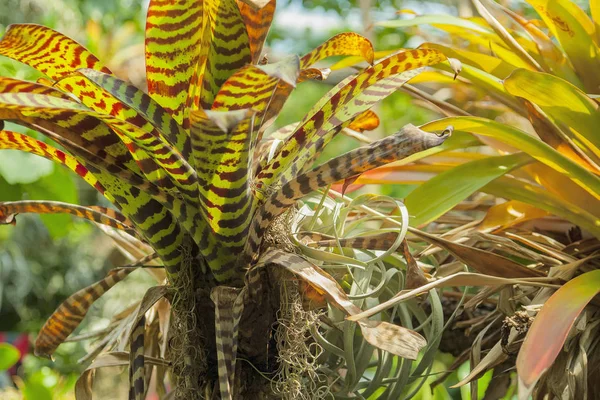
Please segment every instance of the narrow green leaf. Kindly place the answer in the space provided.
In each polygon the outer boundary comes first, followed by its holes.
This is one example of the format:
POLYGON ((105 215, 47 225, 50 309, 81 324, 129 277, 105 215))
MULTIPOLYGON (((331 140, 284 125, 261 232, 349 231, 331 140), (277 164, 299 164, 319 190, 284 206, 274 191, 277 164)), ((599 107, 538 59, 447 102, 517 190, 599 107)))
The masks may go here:
POLYGON ((595 197, 600 199, 600 178, 591 173, 581 166, 561 154, 548 145, 520 130, 514 127, 483 118, 471 117, 450 117, 431 122, 420 128, 426 131, 441 131, 451 124, 458 131, 470 132, 476 134, 493 138, 521 150, 545 164, 567 176, 595 197))
POLYGON ((511 155, 487 158, 466 163, 451 169, 436 176, 417 188, 404 200, 411 216, 411 225, 418 226, 431 222, 448 211, 493 180, 532 161, 531 157, 524 153, 517 153, 511 155))

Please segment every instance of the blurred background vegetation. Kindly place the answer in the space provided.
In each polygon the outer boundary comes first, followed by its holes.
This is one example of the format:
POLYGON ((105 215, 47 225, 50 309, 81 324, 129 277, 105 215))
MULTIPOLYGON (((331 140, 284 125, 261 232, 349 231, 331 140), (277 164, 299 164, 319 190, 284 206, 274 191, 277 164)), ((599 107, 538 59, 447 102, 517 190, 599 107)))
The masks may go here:
MULTIPOLYGON (((17 226, 0 226, 0 332, 9 332, 9 342, 23 333, 33 339, 46 319, 67 296, 101 278, 110 267, 123 264, 124 260, 110 239, 92 225, 66 216, 24 216, 19 216, 17 226)), ((78 40, 108 64, 117 75, 139 86, 144 87, 143 33, 146 1, 132 0, 0 0, 0 35, 10 23, 38 23, 54 28, 78 40)), ((338 32, 351 30, 371 38, 377 51, 417 46, 421 39, 391 28, 373 28, 373 22, 394 18, 396 10, 411 9, 418 13, 469 15, 473 12, 468 1, 355 0, 351 1, 329 0, 278 0, 274 25, 268 37, 268 55, 296 53, 303 54, 338 32)), ((76 176, 44 159, 17 151, 4 150, 0 154, 0 201, 27 199, 46 199, 82 204, 96 204, 104 202, 93 190, 80 182, 76 176)), ((69 343, 60 347, 53 362, 26 355, 21 361, 16 382, 27 399, 71 399, 75 379, 84 366, 77 360, 87 353, 82 343, 69 343)), ((436 117, 434 113, 414 105, 407 94, 398 92, 385 100, 376 110, 382 121, 380 128, 368 135, 384 136, 408 123, 422 124, 436 117)), ((128 299, 140 296, 151 281, 141 270, 128 278, 129 285, 115 288, 92 307, 83 329, 100 328, 108 324, 108 317, 121 309, 128 299), (139 292, 139 296, 130 295, 131 291, 139 292)), ((287 103, 276 126, 282 126, 300 119, 313 104, 341 78, 335 72, 325 83, 307 82, 300 85, 287 103)), ((0 75, 32 80, 37 78, 35 71, 0 56, 0 75)), ((324 156, 329 157, 355 147, 359 143, 341 135, 324 156)), ((452 393, 439 386, 433 395, 426 389, 421 398, 449 398, 452 393)), ((380 188, 384 193, 401 197, 412 187, 404 186, 380 188)), ((434 371, 440 372, 452 361, 452 357, 441 355, 434 371)), ((4 372, 0 373, 0 388, 12 385, 4 372)), ((479 390, 485 390, 489 374, 480 381, 479 390)), ((462 391, 464 398, 470 397, 467 385, 462 391)), ((24 132, 22 127, 11 125, 9 129, 24 132)), ((457 388, 452 397, 462 398, 457 388)), ((42 141, 42 136, 27 132, 42 141)))

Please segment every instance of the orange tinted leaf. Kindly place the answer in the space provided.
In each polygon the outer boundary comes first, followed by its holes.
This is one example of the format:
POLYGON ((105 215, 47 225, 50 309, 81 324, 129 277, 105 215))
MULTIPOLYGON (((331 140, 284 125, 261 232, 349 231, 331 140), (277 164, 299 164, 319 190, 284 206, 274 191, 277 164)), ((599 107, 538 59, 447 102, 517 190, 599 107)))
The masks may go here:
POLYGON ((0 93, 20 92, 33 93, 53 96, 73 101, 73 99, 66 94, 54 88, 44 84, 34 83, 6 77, 0 77, 0 93))
POLYGON ((367 110, 355 118, 352 122, 347 128, 360 132, 369 131, 376 129, 380 124, 379 118, 376 113, 370 110, 367 110))
POLYGON ((247 30, 249 40, 250 50, 252 58, 252 63, 256 64, 260 61, 260 57, 264 44, 266 38, 272 22, 276 6, 276 0, 270 0, 265 4, 261 8, 257 9, 240 0, 236 0, 238 5, 247 30))
POLYGON ((551 214, 545 211, 531 205, 517 201, 512 200, 507 202, 493 206, 488 210, 486 215, 482 221, 478 224, 478 229, 485 231, 492 231, 496 232, 532 219, 541 218, 551 214))
POLYGON ((366 38, 358 34, 349 32, 351 33, 342 33, 334 36, 301 58, 300 66, 303 69, 310 67, 315 63, 327 57, 344 55, 351 56, 360 56, 372 65, 374 58, 374 51, 371 42, 366 38))

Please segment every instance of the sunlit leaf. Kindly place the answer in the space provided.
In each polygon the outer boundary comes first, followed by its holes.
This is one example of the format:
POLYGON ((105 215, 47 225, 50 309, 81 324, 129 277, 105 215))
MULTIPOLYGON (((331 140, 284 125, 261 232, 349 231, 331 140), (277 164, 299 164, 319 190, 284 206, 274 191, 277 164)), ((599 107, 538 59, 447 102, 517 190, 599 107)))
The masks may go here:
POLYGON ((423 225, 434 220, 445 213, 493 180, 512 171, 532 161, 531 157, 523 153, 519 153, 511 155, 496 157, 491 157, 466 163, 438 175, 412 191, 404 201, 411 215, 411 225, 418 226, 423 225))
POLYGON ((40 25, 30 24, 15 24, 10 26, 0 41, 0 55, 6 56, 29 65, 54 80, 58 80, 67 75, 74 72, 79 68, 90 68, 111 74, 110 70, 106 67, 92 54, 78 43, 56 31, 40 25), (64 62, 56 62, 57 58, 64 62))
POLYGON ((196 88, 190 84, 200 58, 202 31, 203 4, 195 0, 186 0, 177 4, 156 0, 151 0, 148 9, 145 34, 145 47, 146 73, 149 95, 170 113, 177 122, 181 124, 184 120, 186 103, 195 93, 188 93, 196 88))
POLYGON ((595 127, 600 126, 600 113, 598 104, 592 100, 583 92, 568 82, 549 74, 532 72, 520 69, 514 72, 504 82, 505 88, 512 94, 526 99, 537 105, 561 127, 571 133, 573 140, 593 153, 598 160, 600 156, 600 141, 595 127))
POLYGON ((541 162, 569 177, 595 197, 600 198, 600 179, 579 165, 565 157, 544 143, 528 135, 524 132, 510 126, 486 119, 473 117, 455 117, 443 119, 426 124, 420 128, 429 131, 443 130, 449 125, 454 126, 455 130, 469 132, 479 135, 492 137, 502 142, 519 149, 541 162))
POLYGON ((596 92, 600 86, 600 77, 596 72, 600 66, 600 50, 595 40, 595 28, 592 22, 585 12, 571 0, 527 0, 536 10, 547 26, 550 31, 557 39, 568 56, 588 91, 596 92))
POLYGON ((485 231, 497 231, 506 229, 510 227, 527 221, 533 219, 542 218, 550 214, 548 212, 528 204, 512 200, 504 203, 493 206, 487 212, 485 218, 478 224, 478 229, 485 231))

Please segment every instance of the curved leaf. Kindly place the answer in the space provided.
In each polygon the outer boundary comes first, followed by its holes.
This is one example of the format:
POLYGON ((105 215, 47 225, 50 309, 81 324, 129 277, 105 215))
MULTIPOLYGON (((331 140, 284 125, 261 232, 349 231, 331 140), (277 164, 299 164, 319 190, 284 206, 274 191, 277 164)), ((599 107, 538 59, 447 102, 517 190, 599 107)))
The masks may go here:
POLYGON ((124 230, 130 233, 134 233, 132 223, 124 216, 115 210, 104 207, 96 206, 87 207, 56 201, 24 200, 23 201, 7 202, 0 202, 0 223, 15 223, 15 215, 24 213, 47 214, 68 214, 112 227, 116 229, 124 230))
POLYGON ((276 0, 268 0, 267 3, 257 10, 253 7, 240 0, 237 0, 241 15, 245 24, 249 39, 250 50, 253 64, 257 64, 260 62, 260 58, 266 38, 272 22, 276 6, 276 0))
MULTIPOLYGON (((84 76, 92 82, 109 93, 117 99, 143 116, 145 120, 151 123, 153 127, 159 131, 166 140, 180 152, 183 156, 187 158, 191 152, 189 140, 187 133, 167 112, 167 111, 156 102, 152 98, 136 87, 116 77, 97 71, 89 69, 79 69, 78 73, 84 76)), ((146 124, 142 122, 137 122, 138 126, 142 127, 146 124)), ((137 115, 132 115, 133 119, 137 119, 137 115)), ((114 107, 119 107, 116 103, 114 107)))
POLYGON ((131 264, 111 272, 103 279, 89 286, 78 291, 65 300, 48 319, 40 331, 36 339, 34 352, 38 356, 50 358, 56 349, 77 327, 83 319, 93 303, 111 288, 126 277, 138 267, 156 258, 156 254, 152 254, 141 259, 131 264))
POLYGON ((556 37, 578 73, 588 91, 594 93, 600 89, 600 76, 597 72, 600 67, 600 49, 595 41, 595 28, 592 22, 583 10, 570 0, 527 0, 536 10, 554 37, 556 37))
POLYGON ((469 132, 479 135, 488 136, 521 150, 534 158, 567 176, 595 197, 600 199, 600 179, 576 163, 568 159, 546 144, 528 135, 519 129, 487 119, 474 117, 454 117, 443 119, 426 124, 420 128, 426 131, 444 130, 448 125, 454 126, 455 130, 469 132))
POLYGON ((600 139, 597 128, 600 124, 600 112, 598 104, 592 100, 582 91, 570 83, 550 74, 517 69, 504 82, 504 86, 512 95, 524 98, 537 105, 562 128, 571 134, 572 139, 577 142, 584 148, 588 149, 600 160, 600 139))
POLYGON ((11 24, 0 41, 0 54, 31 66, 53 80, 58 80, 74 72, 80 68, 92 68, 110 74, 110 70, 91 53, 78 43, 56 31, 40 25, 30 24, 11 24))
POLYGON ((366 38, 356 33, 348 32, 336 35, 302 57, 300 61, 300 65, 301 69, 305 69, 311 66, 321 60, 331 56, 360 56, 370 64, 374 62, 374 51, 372 43, 366 38))
POLYGON ((87 183, 106 196, 110 201, 114 200, 111 194, 106 192, 105 188, 89 170, 75 158, 45 143, 19 133, 10 131, 0 131, 0 149, 13 149, 20 150, 34 154, 56 162, 62 164, 76 173, 84 179, 87 183))
POLYGON ((418 72, 413 70, 423 66, 437 64, 445 60, 445 56, 436 50, 422 49, 398 53, 382 60, 355 76, 350 77, 344 80, 326 94, 311 110, 296 129, 294 133, 284 144, 272 160, 257 176, 257 180, 263 185, 269 185, 280 179, 286 181, 292 178, 292 170, 297 171, 308 166, 320 152, 325 145, 343 128, 349 124, 351 119, 372 107, 376 103, 392 93, 418 72))
POLYGON ((524 153, 517 153, 511 155, 485 158, 460 165, 438 175, 418 187, 407 196, 405 203, 411 216, 410 223, 414 226, 421 226, 434 220, 448 211, 493 180, 512 171, 532 161, 531 157, 524 153))
POLYGON ((530 328, 518 354, 516 365, 519 378, 519 398, 525 400, 539 378, 552 364, 562 349, 567 337, 577 318, 584 308, 600 291, 600 270, 595 270, 583 274, 569 281, 554 293, 545 303, 539 312, 530 328))
POLYGON ((520 201, 531 205, 563 218, 575 224, 588 231, 596 237, 600 238, 600 219, 587 210, 581 208, 550 193, 546 190, 529 182, 506 177, 502 177, 485 186, 481 190, 495 196, 520 201))

